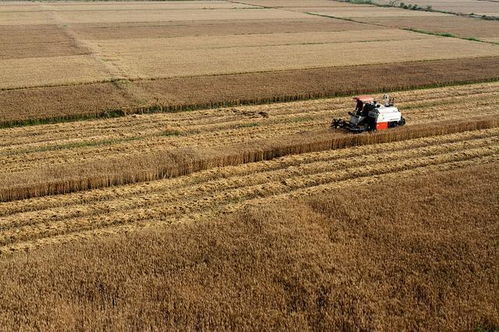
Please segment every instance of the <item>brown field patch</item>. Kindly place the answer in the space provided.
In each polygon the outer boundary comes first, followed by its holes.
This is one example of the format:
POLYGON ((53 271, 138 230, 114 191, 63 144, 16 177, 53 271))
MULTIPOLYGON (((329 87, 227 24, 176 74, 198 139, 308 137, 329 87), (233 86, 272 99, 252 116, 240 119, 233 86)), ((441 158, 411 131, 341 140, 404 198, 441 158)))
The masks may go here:
POLYGON ((408 62, 396 64, 385 64, 364 66, 338 67, 292 71, 184 78, 178 78, 148 81, 140 81, 124 84, 99 83, 84 85, 21 89, 0 91, 0 123, 6 125, 20 121, 54 118, 71 118, 83 116, 99 116, 111 110, 125 110, 129 113, 146 111, 153 106, 159 110, 182 109, 190 107, 207 107, 226 104, 237 104, 243 102, 253 102, 257 103, 301 99, 368 92, 389 91, 426 86, 499 79, 499 57, 450 60, 423 62, 408 62), (372 77, 382 76, 386 78, 372 85, 372 77))
POLYGON ((62 86, 38 88, 34 88, 0 91, 0 119, 6 122, 32 119, 36 120, 48 117, 53 118, 70 118, 76 115, 82 116, 87 115, 93 115, 112 110, 126 108, 134 104, 133 99, 122 90, 112 83, 95 83, 90 84, 62 86))
POLYGON ((231 20, 204 21, 182 22, 138 22, 118 23, 108 24, 104 23, 94 24, 72 24, 71 28, 81 39, 98 40, 116 39, 151 38, 179 37, 194 36, 212 36, 256 34, 271 33, 326 32, 356 30, 368 30, 379 29, 376 26, 334 19, 315 17, 304 19, 284 19, 240 21, 236 24, 231 20))
POLYGON ((69 37, 61 28, 56 25, 14 25, 10 26, 4 25, 0 25, 0 43, 2 46, 0 49, 0 59, 18 59, 34 57, 44 57, 59 56, 78 55, 89 54, 88 50, 83 48, 77 44, 75 40, 69 37))
MULTIPOLYGON (((347 185, 331 184, 321 192, 295 199, 256 201, 239 212, 225 216, 205 214, 193 222, 175 223, 170 219, 153 218, 148 220, 159 226, 150 230, 118 236, 108 233, 106 238, 90 241, 82 233, 74 235, 75 243, 32 251, 29 256, 22 252, 1 259, 0 271, 0 324, 10 330, 30 327, 64 329, 83 325, 93 330, 104 329, 110 324, 127 329, 181 328, 236 329, 242 326, 253 329, 360 329, 379 330, 428 329, 473 330, 479 328, 492 328, 499 325, 495 292, 498 287, 497 208, 490 200, 497 196, 498 164, 472 164, 465 166, 456 163, 448 168, 424 168, 417 172, 404 171, 394 176, 379 177, 375 182, 353 181, 347 185)), ((87 212, 84 205, 74 205, 75 211, 87 212)))

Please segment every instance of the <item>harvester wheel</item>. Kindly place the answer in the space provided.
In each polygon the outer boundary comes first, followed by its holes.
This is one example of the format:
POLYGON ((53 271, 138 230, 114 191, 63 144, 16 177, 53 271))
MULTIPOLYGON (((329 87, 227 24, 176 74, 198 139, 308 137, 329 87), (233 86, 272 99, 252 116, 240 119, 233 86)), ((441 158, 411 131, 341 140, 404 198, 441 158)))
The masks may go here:
POLYGON ((406 124, 406 122, 405 118, 401 117, 400 121, 398 121, 398 126, 402 126, 406 124))

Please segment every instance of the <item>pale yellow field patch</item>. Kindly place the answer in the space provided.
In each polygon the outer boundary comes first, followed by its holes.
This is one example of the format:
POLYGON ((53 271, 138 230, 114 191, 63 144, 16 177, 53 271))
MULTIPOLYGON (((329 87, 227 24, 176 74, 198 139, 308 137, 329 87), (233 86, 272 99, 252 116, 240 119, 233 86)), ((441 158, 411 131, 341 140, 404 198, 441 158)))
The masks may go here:
POLYGON ((205 36, 199 37, 195 36, 185 37, 163 38, 148 38, 103 40, 95 42, 101 50, 101 54, 105 54, 111 57, 117 57, 124 55, 140 54, 146 50, 153 50, 157 53, 171 52, 173 50, 177 50, 246 47, 268 46, 279 45, 290 45, 332 43, 347 43, 367 41, 384 41, 424 39, 433 38, 432 36, 396 29, 380 29, 376 30, 331 32, 280 33, 266 34, 254 34, 242 36, 235 35, 213 36, 205 36))
POLYGON ((100 81, 110 79, 110 75, 104 71, 102 66, 91 56, 83 55, 78 56, 66 56, 42 58, 10 59, 0 61, 0 88, 12 88, 36 86, 78 83, 100 81))
POLYGON ((234 73, 325 67, 412 61, 488 56, 499 56, 499 47, 495 45, 474 42, 451 38, 434 37, 418 40, 358 42, 326 44, 291 45, 223 48, 215 49, 203 49, 173 50, 169 52, 159 52, 145 49, 141 52, 121 56, 116 58, 116 64, 127 72, 130 77, 143 78, 169 77, 234 73))
POLYGON ((5 11, 0 11, 0 25, 10 25, 43 24, 54 24, 53 18, 49 12, 37 11, 16 12, 16 11, 9 12, 5 11))
POLYGON ((195 9, 190 10, 139 10, 93 11, 62 11, 57 13, 62 23, 104 23, 127 22, 153 22, 176 21, 220 20, 232 20, 236 21, 245 20, 276 19, 309 18, 307 14, 274 9, 215 9, 211 10, 195 9))
MULTIPOLYGON (((482 15, 495 16, 499 16, 499 2, 495 0, 410 0, 405 3, 415 4, 425 9, 427 6, 431 6, 431 9, 436 10, 447 11, 457 13, 470 14, 472 13, 482 15)), ((376 0, 377 3, 384 4, 389 3, 389 0, 376 0)), ((397 1, 396 6, 400 3, 405 1, 397 1)))
POLYGON ((154 1, 124 2, 107 1, 105 2, 45 2, 43 4, 26 2, 22 3, 16 2, 0 2, 0 12, 39 11, 77 11, 82 10, 89 11, 130 10, 149 10, 158 9, 162 10, 193 9, 220 9, 243 8, 254 8, 258 6, 240 3, 234 3, 226 1, 174 1, 152 2, 154 1))
POLYGON ((400 9, 398 8, 390 8, 371 6, 354 5, 354 6, 343 8, 310 8, 306 11, 316 14, 325 15, 335 17, 345 18, 366 17, 402 17, 425 16, 433 16, 437 17, 442 16, 447 16, 448 14, 433 12, 400 9))
POLYGON ((353 5, 345 2, 334 1, 328 0, 281 0, 251 0, 249 1, 245 1, 245 3, 255 5, 268 7, 281 8, 295 8, 318 7, 349 7, 353 5))
POLYGON ((40 6, 38 3, 32 2, 14 2, 8 1, 10 2, 0 2, 0 12, 19 11, 35 11, 40 10, 40 6))

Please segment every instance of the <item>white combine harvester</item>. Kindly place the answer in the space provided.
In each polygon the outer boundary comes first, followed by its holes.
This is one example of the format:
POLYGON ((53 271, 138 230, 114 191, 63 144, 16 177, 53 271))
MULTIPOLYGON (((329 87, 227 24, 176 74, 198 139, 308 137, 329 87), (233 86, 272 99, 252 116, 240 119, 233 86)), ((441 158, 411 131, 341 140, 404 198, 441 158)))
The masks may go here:
POLYGON ((387 95, 384 95, 384 104, 379 104, 372 96, 358 96, 354 98, 356 105, 354 112, 347 113, 351 116, 350 121, 346 121, 341 119, 333 119, 331 126, 333 128, 342 128, 355 133, 360 133, 366 131, 382 130, 404 125, 405 121, 397 107, 393 107, 393 98, 391 98, 387 95))

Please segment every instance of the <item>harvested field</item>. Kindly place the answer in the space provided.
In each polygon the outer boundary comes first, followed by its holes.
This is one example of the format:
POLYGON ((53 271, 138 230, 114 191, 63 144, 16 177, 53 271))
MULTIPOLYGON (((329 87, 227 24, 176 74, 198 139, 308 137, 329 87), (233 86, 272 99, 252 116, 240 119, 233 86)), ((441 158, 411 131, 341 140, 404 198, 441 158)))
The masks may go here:
POLYGON ((54 119, 75 118, 87 116, 107 116, 113 114, 108 111, 124 110, 128 113, 140 112, 144 110, 165 110, 186 109, 190 107, 208 107, 245 102, 257 103, 277 101, 283 101, 340 95, 347 95, 366 92, 389 91, 427 86, 499 79, 499 57, 471 59, 447 60, 424 62, 408 62, 397 64, 385 64, 364 66, 336 67, 290 71, 181 78, 123 83, 100 83, 84 85, 9 90, 0 92, 0 123, 6 125, 50 118, 54 119), (371 78, 382 75, 385 79, 373 85, 371 78))
POLYGON ((285 157, 279 159, 196 173, 191 176, 67 195, 26 200, 0 204, 0 250, 5 252, 56 243, 143 228, 152 223, 194 220, 215 213, 235 211, 247 204, 272 199, 296 197, 366 182, 376 182, 381 174, 385 178, 396 178, 480 164, 498 162, 498 129, 484 130, 404 141, 398 143, 364 146, 337 151, 330 151, 285 157))
POLYGON ((67 35, 64 30, 56 25, 14 25, 10 26, 4 25, 0 25, 0 45, 3 45, 0 49, 0 60, 5 59, 18 59, 34 57, 40 57, 63 56, 89 54, 88 50, 77 45, 74 40, 67 35))
POLYGON ((351 136, 328 131, 327 127, 332 117, 342 117, 351 107, 350 98, 339 98, 304 102, 222 109, 216 112, 203 110, 181 113, 146 115, 103 120, 6 129, 2 130, 3 141, 0 153, 3 157, 0 196, 5 200, 93 188, 110 185, 152 180, 163 177, 171 177, 217 166, 234 165, 247 162, 273 158, 282 155, 385 141, 391 141, 475 129, 495 127, 497 114, 496 102, 499 84, 494 83, 404 92, 397 93, 397 98, 410 124, 407 129, 390 131, 379 135, 351 136), (455 111, 456 107, 463 108, 465 104, 477 110, 476 117, 470 118, 469 114, 455 111), (446 124, 435 124, 436 118, 446 124))
MULTIPOLYGON (((7 26, 22 24, 40 25, 44 25, 53 24, 53 18, 49 12, 35 11, 25 11, 27 12, 20 11, 10 12, 0 9, 0 26, 5 25, 9 25, 7 26)), ((4 4, 0 4, 0 8, 4 8, 4 4)))
POLYGON ((145 22, 168 21, 182 21, 225 20, 229 19, 234 20, 287 19, 293 19, 308 18, 308 15, 300 12, 283 11, 275 9, 218 9, 214 10, 198 9, 185 10, 179 9, 177 10, 134 10, 124 11, 120 10, 98 11, 59 11, 58 16, 62 23, 70 24, 79 23, 99 23, 122 22, 145 22))
MULTIPOLYGON (((499 16, 499 2, 487 0, 454 0, 456 1, 448 0, 444 1, 438 0, 413 0, 405 3, 415 4, 423 8, 430 6, 434 10, 463 14, 474 14, 492 16, 499 16)), ((385 4, 389 2, 389 0, 375 0, 375 2, 385 4)), ((397 5, 402 1, 397 1, 396 4, 397 5)))
MULTIPOLYGON (((222 74, 295 69, 400 62, 410 59, 427 60, 448 59, 499 55, 499 46, 451 38, 431 37, 416 33, 411 33, 414 39, 398 40, 408 35, 400 32, 399 36, 391 40, 365 42, 369 37, 362 41, 309 44, 306 43, 291 45, 277 43, 273 45, 263 46, 234 46, 219 48, 194 49, 190 48, 174 48, 174 52, 166 52, 173 46, 159 47, 163 52, 157 52, 156 44, 149 45, 150 40, 142 39, 142 45, 134 50, 127 40, 116 41, 114 47, 108 47, 103 43, 100 51, 110 58, 114 58, 113 63, 124 70, 130 78, 154 78, 222 74), (372 52, 373 49, 383 49, 383 52, 372 52), (287 55, 294 54, 293 58, 287 55)), ((340 40, 351 38, 355 40, 355 33, 362 39, 366 32, 347 32, 340 40)), ((336 36, 344 33, 329 33, 336 36)), ((274 37, 262 36, 266 40, 274 37)), ((209 37, 203 37, 209 43, 209 37)))
POLYGON ((253 5, 262 6, 274 8, 280 8, 291 9, 296 8, 301 9, 311 7, 350 7, 353 5, 343 2, 334 1, 326 0, 307 0, 306 2, 299 0, 251 0, 244 2, 253 5))
POLYGON ((101 81, 116 78, 107 73, 106 69, 101 63, 91 56, 85 55, 76 55, 74 56, 64 56, 42 57, 19 59, 8 59, 0 60, 0 76, 2 79, 0 82, 0 89, 13 88, 21 88, 35 86, 70 84, 101 81))
POLYGON ((340 20, 336 20, 311 16, 310 18, 304 19, 284 19, 262 20, 240 21, 235 24, 233 20, 202 21, 184 22, 131 22, 107 24, 103 23, 97 24, 72 24, 71 28, 81 39, 86 40, 131 39, 136 38, 162 38, 196 36, 213 36, 242 35, 260 34, 287 33, 326 32, 342 31, 373 30, 379 28, 375 26, 340 20))
POLYGON ((136 54, 142 51, 144 54, 144 49, 150 49, 159 54, 177 53, 181 50, 190 50, 188 51, 200 50, 201 52, 212 49, 220 49, 228 51, 233 48, 245 47, 249 47, 253 48, 257 47, 291 45, 301 45, 345 43, 413 40, 432 39, 432 37, 398 29, 375 29, 372 31, 364 31, 310 32, 259 34, 253 34, 247 35, 242 38, 238 35, 214 36, 202 36, 158 38, 146 38, 109 40, 99 41, 99 46, 104 54, 112 56, 120 51, 127 55, 136 54))
POLYGON ((21 252, 0 262, 0 325, 12 329, 44 328, 69 329, 84 326, 90 330, 104 329, 110 325, 126 329, 182 328, 230 329, 245 328, 258 330, 283 329, 365 329, 374 330, 431 329, 472 330, 497 326, 498 251, 496 235, 498 206, 491 203, 491 197, 496 197, 499 170, 496 163, 461 167, 456 163, 448 163, 448 172, 443 165, 398 173, 398 177, 380 177, 332 183, 310 197, 251 204, 242 212, 164 227, 173 221, 154 219, 157 227, 147 231, 93 241, 83 241, 31 252, 29 256, 21 252), (355 212, 350 211, 352 205, 359 206, 355 212))
POLYGON ((24 4, 7 8, 6 11, 27 10, 32 11, 36 10, 41 11, 47 11, 47 10, 59 12, 60 11, 126 11, 131 10, 135 11, 146 10, 179 10, 194 9, 198 10, 213 9, 225 9, 248 8, 254 8, 255 6, 241 3, 222 1, 181 1, 168 1, 164 2, 156 1, 141 1, 137 2, 131 1, 108 1, 100 3, 79 1, 71 2, 51 2, 37 6, 35 10, 33 6, 26 8, 24 4))
POLYGON ((362 18, 363 22, 378 24, 385 26, 414 29, 438 33, 449 33, 464 38, 479 38, 483 40, 489 40, 491 36, 499 38, 499 21, 474 19, 465 17, 451 16, 439 17, 437 20, 433 17, 417 16, 419 17, 403 17, 399 18, 389 17, 374 17, 362 18))
POLYGON ((351 5, 350 7, 338 8, 307 8, 307 11, 316 14, 325 15, 338 18, 352 18, 381 17, 433 17, 436 19, 447 16, 447 14, 442 13, 419 11, 408 10, 397 8, 383 7, 367 6, 351 5))
POLYGON ((13 330, 302 330, 489 330, 499 326, 498 227, 499 107, 499 48, 494 18, 409 10, 326 0, 253 0, 245 1, 0 2, 0 329, 13 330), (347 118, 353 108, 352 95, 370 93, 380 102, 387 91, 405 118, 390 119, 389 127, 402 123, 406 126, 356 134, 329 128, 332 118, 347 118))

